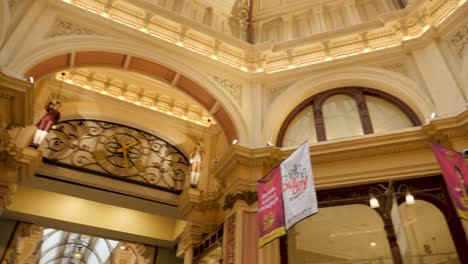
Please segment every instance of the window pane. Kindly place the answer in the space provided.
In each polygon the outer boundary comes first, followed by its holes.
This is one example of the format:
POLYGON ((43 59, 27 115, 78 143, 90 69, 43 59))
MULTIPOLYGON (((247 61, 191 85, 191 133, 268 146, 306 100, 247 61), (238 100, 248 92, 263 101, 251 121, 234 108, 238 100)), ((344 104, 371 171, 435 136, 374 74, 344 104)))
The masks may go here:
POLYGON ((314 119, 313 106, 308 106, 293 119, 288 128, 285 134, 283 141, 283 147, 294 146, 299 146, 307 140, 310 142, 317 142, 317 138, 316 133, 314 119))
POLYGON ((408 243, 408 252, 404 258, 408 263, 417 263, 434 264, 443 263, 458 264, 460 263, 450 232, 445 218, 438 208, 432 204, 422 200, 416 200, 414 205, 408 205, 405 203, 399 206, 400 212, 408 243))
POLYGON ((359 135, 364 135, 361 123, 360 118, 355 100, 351 97, 346 95, 336 95, 327 99, 323 105, 323 112, 326 134, 327 140, 347 137, 359 135))
POLYGON ((338 206, 319 209, 319 213, 300 222, 288 231, 288 253, 289 263, 300 264, 339 264, 372 263, 389 264, 393 263, 383 221, 381 217, 370 206, 353 204, 355 205, 338 206))
POLYGON ((413 126, 411 121, 404 112, 399 109, 398 107, 387 101, 378 97, 372 96, 365 96, 367 103, 368 109, 374 132, 376 133, 404 128, 413 126))

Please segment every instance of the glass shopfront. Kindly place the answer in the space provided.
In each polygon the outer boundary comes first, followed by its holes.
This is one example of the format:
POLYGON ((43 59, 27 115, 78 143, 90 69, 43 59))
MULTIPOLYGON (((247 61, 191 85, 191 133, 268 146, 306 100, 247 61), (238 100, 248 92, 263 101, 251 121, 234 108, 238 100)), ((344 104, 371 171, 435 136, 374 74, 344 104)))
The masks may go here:
POLYGON ((392 263, 417 264, 462 264, 467 257, 468 245, 462 223, 458 217, 445 190, 445 186, 441 176, 424 178, 371 185, 340 189, 318 191, 319 210, 317 214, 302 221, 289 230, 282 248, 283 252, 287 247, 287 263, 300 264, 388 264, 392 263), (377 197, 379 205, 372 209, 369 203, 371 197, 377 197), (380 195, 373 196, 372 192, 377 185, 383 189, 380 195), (406 197, 410 189, 414 203, 406 201, 406 197))

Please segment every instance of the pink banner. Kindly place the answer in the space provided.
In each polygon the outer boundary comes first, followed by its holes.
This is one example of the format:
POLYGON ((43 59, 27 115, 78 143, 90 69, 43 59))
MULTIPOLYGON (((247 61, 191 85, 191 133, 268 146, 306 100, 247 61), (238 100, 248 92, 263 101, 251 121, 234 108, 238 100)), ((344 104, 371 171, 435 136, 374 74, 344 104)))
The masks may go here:
POLYGON ((437 158, 439 164, 447 187, 453 202, 461 218, 468 220, 468 166, 464 162, 463 156, 459 153, 437 144, 431 143, 432 148, 437 158))
POLYGON ((259 206, 258 214, 259 236, 259 247, 261 247, 278 237, 283 236, 286 232, 284 224, 284 215, 281 184, 281 173, 279 165, 267 175, 260 180, 258 186, 258 208, 259 206))

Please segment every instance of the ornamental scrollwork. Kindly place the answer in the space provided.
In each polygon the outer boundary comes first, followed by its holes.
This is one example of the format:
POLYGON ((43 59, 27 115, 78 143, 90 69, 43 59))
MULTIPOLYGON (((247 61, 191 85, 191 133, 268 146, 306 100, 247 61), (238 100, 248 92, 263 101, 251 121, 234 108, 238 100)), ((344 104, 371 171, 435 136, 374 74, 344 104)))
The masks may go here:
POLYGON ((160 138, 139 130, 110 122, 90 120, 70 120, 57 123, 54 129, 49 132, 43 152, 45 160, 60 166, 64 166, 112 177, 171 191, 179 191, 183 189, 185 176, 189 169, 188 159, 176 148, 160 138))
POLYGON ((257 192, 251 191, 244 191, 234 194, 227 194, 225 197, 225 202, 223 208, 224 210, 231 209, 232 209, 237 200, 241 200, 245 201, 249 206, 256 202, 258 200, 258 196, 257 192))
POLYGON ((58 16, 56 19, 53 26, 52 27, 49 31, 47 36, 50 37, 66 36, 73 35, 98 35, 98 33, 97 32, 93 30, 83 26, 73 21, 63 17, 58 16))

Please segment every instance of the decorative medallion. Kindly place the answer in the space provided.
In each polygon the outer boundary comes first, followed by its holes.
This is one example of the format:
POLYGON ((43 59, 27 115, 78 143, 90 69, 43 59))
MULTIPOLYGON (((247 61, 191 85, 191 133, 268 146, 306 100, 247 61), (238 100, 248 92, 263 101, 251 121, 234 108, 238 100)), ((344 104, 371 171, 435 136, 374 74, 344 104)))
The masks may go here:
POLYGON ((450 42, 456 53, 460 58, 463 58, 464 54, 465 47, 468 42, 468 23, 466 23, 458 29, 450 38, 450 42))
POLYGON ((55 129, 51 129, 46 139, 47 143, 43 151, 43 155, 46 160, 57 164, 102 175, 111 176, 117 179, 129 181, 172 191, 179 191, 183 189, 185 176, 189 169, 189 164, 185 156, 176 148, 160 138, 139 130, 121 125, 103 121, 85 120, 70 120, 57 123, 55 129))
POLYGON ((235 100, 240 106, 241 104, 241 96, 242 84, 239 83, 228 79, 223 79, 219 77, 215 76, 213 78, 221 85, 223 86, 226 91, 230 93, 230 94, 235 100))
POLYGON ((85 27, 73 21, 63 17, 58 16, 60 17, 57 17, 53 25, 49 31, 47 36, 50 37, 64 36, 73 35, 98 35, 96 34, 98 33, 91 29, 85 27))
POLYGON ((405 76, 409 76, 408 69, 406 64, 401 62, 398 62, 394 63, 382 65, 381 64, 380 68, 397 73, 398 73, 405 76))
POLYGON ((272 102, 276 100, 276 98, 288 88, 288 86, 281 86, 279 87, 273 87, 269 88, 270 102, 272 102))

